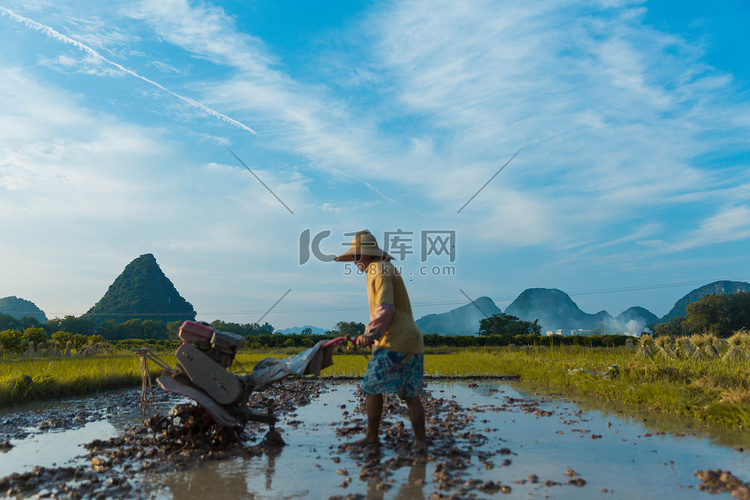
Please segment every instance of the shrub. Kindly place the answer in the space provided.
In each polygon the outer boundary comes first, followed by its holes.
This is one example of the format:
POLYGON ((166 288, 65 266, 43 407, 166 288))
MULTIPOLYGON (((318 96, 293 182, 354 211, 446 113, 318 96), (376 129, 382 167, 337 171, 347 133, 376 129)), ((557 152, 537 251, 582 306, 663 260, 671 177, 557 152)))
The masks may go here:
POLYGON ((77 334, 65 331, 59 331, 52 334, 52 338, 60 343, 62 347, 67 347, 67 343, 70 342, 73 349, 78 350, 86 344, 93 338, 104 340, 101 336, 88 336, 81 334, 77 334))
POLYGON ((33 328, 27 328, 23 331, 22 336, 25 346, 29 341, 34 342, 34 346, 38 346, 46 344, 48 337, 44 329, 40 327, 35 327, 33 328))
POLYGON ((23 342, 22 337, 22 332, 18 330, 13 330, 9 329, 9 330, 0 331, 0 345, 2 345, 4 351, 17 354, 21 352, 23 342))

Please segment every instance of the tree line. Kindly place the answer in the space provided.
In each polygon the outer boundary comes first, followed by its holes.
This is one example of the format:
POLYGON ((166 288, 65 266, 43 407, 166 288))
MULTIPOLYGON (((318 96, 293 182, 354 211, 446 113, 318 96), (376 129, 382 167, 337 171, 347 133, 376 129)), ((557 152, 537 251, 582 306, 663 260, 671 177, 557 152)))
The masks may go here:
MULTIPOLYGON (((107 342, 124 347, 137 347, 145 341, 154 346, 175 346, 179 343, 178 334, 181 321, 166 322, 155 320, 133 319, 118 323, 111 319, 97 326, 90 318, 70 316, 52 319, 43 324, 31 316, 17 319, 10 315, 0 313, 0 352, 23 353, 30 346, 46 346, 50 339, 63 347, 69 344, 76 350, 85 345, 107 342)), ((481 320, 477 336, 452 336, 425 332, 424 340, 427 347, 463 347, 515 345, 553 345, 572 344, 596 346, 609 346, 624 345, 627 336, 610 333, 604 327, 593 330, 587 335, 546 337, 541 335, 541 327, 537 321, 531 322, 501 313, 481 320)), ((686 315, 661 324, 650 326, 656 336, 671 336, 676 337, 710 333, 720 338, 727 338, 737 331, 750 328, 750 292, 738 292, 731 294, 711 294, 687 306, 686 315)), ((297 334, 280 334, 267 322, 261 325, 257 323, 242 324, 217 320, 209 324, 214 328, 244 336, 250 348, 310 347, 319 341, 343 335, 354 337, 364 332, 366 326, 360 322, 338 322, 335 329, 316 336, 308 327, 297 334)))
POLYGON ((700 300, 687 305, 685 316, 675 318, 667 322, 656 325, 653 329, 656 336, 671 336, 676 337, 700 334, 712 334, 720 338, 728 338, 742 329, 750 329, 750 293, 742 291, 730 294, 710 294, 705 296, 700 300))
MULTIPOLYGON (((178 331, 182 322, 178 321, 166 323, 160 321, 134 319, 119 323, 110 320, 97 327, 90 319, 70 316, 54 319, 42 324, 33 319, 25 318, 18 320, 8 315, 0 315, 0 352, 19 354, 28 353, 29 346, 48 347, 45 352, 54 349, 62 351, 67 345, 77 352, 88 345, 108 343, 117 348, 128 350, 145 346, 160 350, 175 349, 179 344, 178 331)), ((585 337, 558 337, 553 339, 541 336, 538 322, 525 322, 511 316, 501 314, 482 320, 478 336, 462 336, 442 335, 434 333, 424 335, 425 347, 476 347, 512 345, 561 345, 616 346, 625 344, 625 336, 607 335, 596 335, 585 337)), ((214 328, 244 336, 250 349, 303 348, 313 347, 317 342, 340 336, 355 337, 365 332, 365 325, 360 322, 338 322, 335 329, 327 331, 323 334, 313 334, 310 328, 303 329, 300 333, 279 334, 269 322, 262 325, 256 323, 242 324, 217 320, 209 324, 214 328)))

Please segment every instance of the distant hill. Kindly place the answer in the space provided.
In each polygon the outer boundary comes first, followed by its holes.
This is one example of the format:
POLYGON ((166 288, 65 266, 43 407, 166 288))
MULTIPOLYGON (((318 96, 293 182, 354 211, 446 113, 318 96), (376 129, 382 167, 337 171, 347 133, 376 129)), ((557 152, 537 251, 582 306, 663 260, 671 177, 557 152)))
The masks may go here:
POLYGON ((326 333, 326 330, 315 326, 306 325, 301 327, 292 327, 275 331, 274 333, 287 334, 300 334, 304 328, 310 328, 313 335, 322 335, 326 333))
POLYGON ((195 320, 196 313, 192 305, 181 296, 172 283, 161 270, 152 254, 145 254, 129 263, 115 280, 104 295, 84 316, 99 324, 111 319, 119 323, 133 319, 145 319, 165 321, 174 321, 195 320))
POLYGON ((624 324, 632 321, 636 321, 645 325, 655 325, 660 322, 659 318, 648 310, 642 307, 636 306, 630 308, 623 312, 614 319, 618 322, 624 324))
POLYGON ((628 309, 612 320, 605 323, 609 330, 613 332, 634 335, 639 335, 645 331, 650 331, 648 327, 653 326, 659 323, 659 318, 648 310, 642 307, 635 306, 628 309))
POLYGON ((45 313, 32 302, 28 300, 9 295, 8 297, 0 298, 0 313, 12 316, 17 319, 21 319, 24 317, 31 317, 35 318, 41 323, 46 323, 47 319, 45 313))
POLYGON ((538 319, 543 331, 560 329, 569 331, 578 329, 589 330, 614 319, 605 310, 595 314, 584 313, 566 293, 557 289, 531 288, 522 292, 517 299, 506 308, 505 314, 515 316, 524 321, 533 321, 538 319))
MULTIPOLYGON (((647 309, 637 306, 631 307, 614 318, 606 311, 590 314, 583 312, 565 292, 557 289, 531 288, 524 291, 506 308, 505 313, 526 321, 533 321, 538 319, 543 331, 562 329, 564 334, 580 329, 585 331, 592 330, 603 325, 606 331, 638 335, 645 330, 647 326, 666 322, 675 317, 685 316, 687 306, 709 294, 729 294, 741 291, 750 291, 750 282, 718 281, 693 290, 678 301, 669 313, 661 319, 647 309)), ((430 333, 466 335, 475 335, 479 328, 479 321, 486 316, 479 311, 478 306, 489 316, 502 312, 489 297, 481 297, 472 304, 468 304, 442 314, 429 314, 416 321, 425 334, 430 333)))
POLYGON ((746 291, 750 292, 750 283, 745 282, 725 281, 718 281, 705 285, 690 292, 676 302, 674 306, 659 322, 662 323, 667 322, 676 317, 682 317, 686 315, 686 310, 688 305, 694 302, 700 301, 705 296, 711 294, 729 294, 741 291, 746 291))
POLYGON ((430 314, 422 317, 416 321, 417 324, 424 334, 435 333, 443 335, 474 335, 478 332, 481 319, 501 313, 501 309, 494 303, 491 298, 483 296, 478 298, 471 303, 464 305, 445 313, 435 314, 430 314))

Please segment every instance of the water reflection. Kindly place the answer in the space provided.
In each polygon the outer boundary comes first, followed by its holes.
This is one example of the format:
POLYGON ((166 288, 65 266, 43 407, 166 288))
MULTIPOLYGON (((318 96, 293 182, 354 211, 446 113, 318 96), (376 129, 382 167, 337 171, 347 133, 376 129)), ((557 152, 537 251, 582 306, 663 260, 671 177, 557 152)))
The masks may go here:
POLYGON ((173 474, 169 476, 166 485, 173 499, 178 500, 193 498, 219 499, 224 498, 239 498, 256 499, 255 494, 249 490, 243 468, 233 461, 227 462, 215 462, 202 466, 199 473, 192 470, 173 474))
MULTIPOLYGON (((277 471, 277 460, 284 452, 284 447, 270 447, 265 449, 262 456, 249 458, 236 458, 228 460, 207 462, 197 469, 176 472, 167 476, 167 480, 159 483, 157 498, 180 500, 188 498, 208 498, 215 500, 226 498, 241 498, 246 499, 267 498, 269 495, 262 493, 283 492, 282 498, 292 498, 297 495, 288 493, 289 485, 282 484, 275 478, 277 471), (257 487, 263 482, 264 488, 257 487)), ((159 478, 152 478, 154 482, 159 478)))
MULTIPOLYGON (((366 484, 366 495, 368 499, 381 500, 387 497, 395 499, 406 500, 425 498, 424 489, 426 482, 427 466, 428 462, 425 457, 415 460, 405 457, 394 458, 390 452, 385 452, 385 456, 382 448, 380 449, 367 449, 362 457, 364 464, 359 471, 359 476, 366 484), (394 478, 401 478, 407 469, 408 473, 397 490, 393 490, 393 485, 399 482, 394 478)), ((341 484, 349 484, 350 477, 341 484)), ((354 454, 359 458, 361 454, 354 454)))
POLYGON ((426 463, 421 463, 411 467, 407 482, 407 484, 402 487, 397 494, 396 498, 403 499, 413 498, 416 496, 423 496, 422 493, 426 480, 426 463))
MULTIPOLYGON (((427 463, 421 463, 410 466, 409 475, 393 497, 396 500, 412 500, 416 498, 425 498, 424 490, 425 484, 425 480, 427 476, 427 463)), ((377 481, 369 481, 367 484, 367 498, 372 498, 378 500, 385 498, 385 492, 377 488, 377 481)))
POLYGON ((22 473, 31 471, 35 466, 49 467, 67 465, 73 462, 76 456, 85 454, 86 450, 81 446, 92 440, 94 436, 105 439, 117 435, 118 430, 106 421, 100 421, 87 424, 81 428, 70 430, 55 430, 41 434, 34 434, 22 440, 13 440, 13 447, 4 453, 0 462, 0 478, 13 473, 22 473))
POLYGON ((266 479, 265 484, 266 490, 270 491, 273 489, 272 484, 273 477, 276 471, 276 459, 281 453, 283 449, 282 447, 270 447, 265 450, 265 455, 267 458, 267 464, 265 476, 266 479))

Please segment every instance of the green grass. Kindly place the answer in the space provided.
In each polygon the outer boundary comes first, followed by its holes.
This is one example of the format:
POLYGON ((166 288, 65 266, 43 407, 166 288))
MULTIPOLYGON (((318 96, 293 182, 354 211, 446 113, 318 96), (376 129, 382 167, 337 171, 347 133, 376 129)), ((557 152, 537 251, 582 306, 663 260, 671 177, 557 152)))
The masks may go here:
POLYGON ((628 405, 669 414, 679 414, 714 423, 750 428, 750 361, 745 359, 728 362, 719 358, 700 360, 658 358, 644 359, 622 348, 592 348, 568 346, 564 347, 515 349, 504 348, 482 353, 490 357, 476 357, 474 363, 476 371, 481 371, 484 363, 495 363, 494 369, 501 373, 520 375, 522 380, 548 390, 572 396, 588 396, 602 401, 628 405), (601 372, 616 363, 620 369, 620 375, 611 379, 588 373, 571 374, 569 370, 574 369, 601 372))
MULTIPOLYGON (((519 375, 523 382, 545 390, 570 396, 587 396, 602 401, 670 414, 686 415, 700 420, 735 427, 750 428, 750 360, 745 358, 729 361, 719 359, 686 359, 661 357, 645 358, 623 348, 593 348, 577 346, 556 347, 447 349, 429 351, 425 356, 425 372, 426 376, 473 377, 519 375), (621 368, 619 376, 609 379, 595 374, 583 373, 570 374, 571 368, 601 373, 615 363, 621 368)), ((29 401, 88 394, 122 387, 137 387, 141 382, 140 359, 130 352, 84 358, 0 358, 0 406, 7 407, 29 401), (30 384, 23 381, 23 375, 29 375, 34 382, 30 384)), ((334 356, 334 365, 324 370, 321 376, 356 378, 363 376, 368 361, 363 355, 341 354, 334 356)), ((297 351, 252 352, 244 351, 237 355, 238 364, 248 370, 260 359, 269 356, 282 358, 297 351)), ((175 367, 175 358, 169 353, 160 356, 175 367)), ((152 378, 161 372, 154 364, 149 363, 152 378)))
MULTIPOLYGON (((500 376, 509 374, 499 362, 495 352, 479 350, 454 349, 450 351, 439 354, 425 354, 424 369, 426 376, 454 377, 475 377, 500 376)), ((341 377, 354 378, 363 376, 369 359, 362 355, 334 355, 334 365, 326 369, 320 375, 324 377, 341 377)))
MULTIPOLYGON (((52 399, 88 394, 126 387, 138 386, 142 381, 140 359, 130 352, 103 356, 81 357, 34 358, 0 358, 0 407, 7 407, 25 403, 30 401, 52 399), (28 383, 24 376, 31 377, 32 383, 28 383)), ((152 375, 160 373, 159 369, 151 364, 152 375)))

